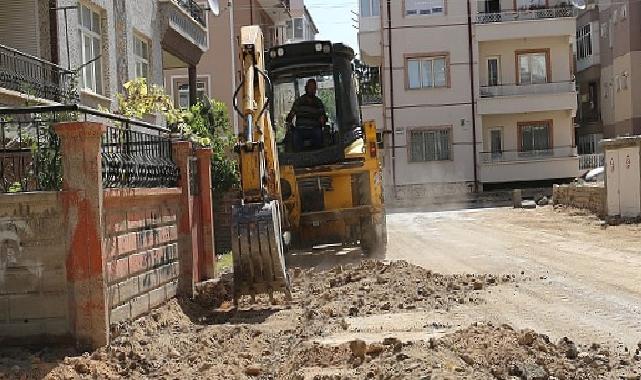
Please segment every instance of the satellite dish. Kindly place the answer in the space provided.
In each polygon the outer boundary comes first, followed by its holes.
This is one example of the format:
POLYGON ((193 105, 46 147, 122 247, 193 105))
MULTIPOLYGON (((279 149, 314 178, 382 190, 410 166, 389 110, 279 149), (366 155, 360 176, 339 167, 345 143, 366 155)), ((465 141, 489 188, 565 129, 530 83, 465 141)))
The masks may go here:
POLYGON ((218 16, 220 13, 220 9, 218 0, 208 0, 209 10, 216 16, 218 16))

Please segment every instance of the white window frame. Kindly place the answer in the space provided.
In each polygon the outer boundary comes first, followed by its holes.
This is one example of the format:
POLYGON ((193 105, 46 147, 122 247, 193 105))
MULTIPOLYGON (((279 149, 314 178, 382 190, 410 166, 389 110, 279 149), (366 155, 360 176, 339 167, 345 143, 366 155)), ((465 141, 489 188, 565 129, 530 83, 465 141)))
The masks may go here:
MULTIPOLYGON (((178 86, 178 107, 183 108, 189 108, 189 83, 180 83, 178 86), (186 104, 183 103, 183 99, 186 99, 186 104)), ((197 98, 199 99, 203 96, 207 96, 207 92, 208 90, 207 86, 207 82, 204 78, 197 80, 197 98)))
POLYGON ((593 55, 593 48, 592 39, 591 35, 592 27, 590 23, 583 25, 577 29, 576 43, 577 43, 577 60, 585 59, 593 55))
POLYGON ((100 10, 81 2, 78 9, 78 33, 79 39, 81 64, 85 65, 80 71, 80 85, 82 90, 89 91, 100 95, 104 95, 104 86, 102 49, 103 45, 102 38, 102 18, 100 10), (85 25, 83 18, 85 9, 90 13, 90 26, 85 25), (87 51, 87 47, 85 43, 85 39, 90 39, 91 43, 90 52, 87 51), (99 56, 102 56, 93 62, 88 64, 87 63, 99 56), (94 28, 97 21, 97 32, 94 28), (98 48, 96 53, 96 43, 98 48))
POLYGON ((446 1, 448 0, 403 0, 404 12, 404 17, 438 16, 445 15, 446 1), (414 2, 414 5, 408 4, 408 2, 414 2))
POLYGON ((452 161, 452 130, 449 126, 442 128, 418 128, 408 130, 408 162, 413 163, 452 161), (415 159, 414 140, 416 134, 420 134, 422 149, 422 157, 419 159, 415 159), (433 134, 433 141, 434 145, 432 151, 433 155, 430 157, 427 156, 426 147, 428 134, 433 134), (443 137, 447 138, 446 150, 443 149, 443 137))
POLYGON ((549 79, 552 73, 548 72, 550 66, 550 59, 549 55, 547 51, 540 51, 538 52, 525 52, 521 53, 517 52, 517 61, 516 59, 517 67, 517 81, 518 85, 523 85, 538 84, 549 83, 549 79), (536 82, 532 80, 532 57, 542 55, 545 59, 545 78, 543 82, 536 82), (524 81, 521 74, 521 57, 525 56, 528 57, 528 64, 529 80, 524 81))
POLYGON ((414 90, 438 88, 447 88, 449 85, 449 60, 447 55, 433 55, 435 56, 419 57, 410 57, 406 59, 407 87, 408 90, 414 90), (433 62, 443 60, 444 75, 443 82, 437 85, 436 81, 437 77, 434 68, 435 66, 433 62), (413 86, 411 78, 412 76, 412 63, 418 63, 419 78, 420 82, 419 86, 413 86), (425 83, 425 75, 426 65, 430 65, 430 70, 431 78, 429 78, 430 82, 425 83))
POLYGON ((294 40, 300 40, 304 39, 305 35, 305 21, 304 17, 297 17, 292 19, 292 23, 293 35, 294 40), (300 35, 296 33, 299 29, 297 27, 297 22, 300 21, 300 35))
POLYGON ((360 0, 359 3, 359 15, 362 17, 380 17, 380 0, 360 0), (369 8, 369 12, 364 12, 364 9, 363 4, 367 4, 369 8))
POLYGON ((487 85, 490 86, 498 86, 502 84, 501 61, 500 56, 489 56, 486 58, 487 70, 487 85), (497 83, 493 85, 490 81, 490 61, 491 61, 496 59, 497 63, 497 83))
POLYGON ((144 77, 149 81, 150 65, 150 43, 148 39, 138 34, 134 34, 134 55, 135 74, 136 78, 144 77), (143 46, 146 46, 146 56, 144 55, 144 51, 143 46), (140 44, 141 50, 138 49, 138 44, 140 44), (144 70, 147 73, 143 73, 144 70))

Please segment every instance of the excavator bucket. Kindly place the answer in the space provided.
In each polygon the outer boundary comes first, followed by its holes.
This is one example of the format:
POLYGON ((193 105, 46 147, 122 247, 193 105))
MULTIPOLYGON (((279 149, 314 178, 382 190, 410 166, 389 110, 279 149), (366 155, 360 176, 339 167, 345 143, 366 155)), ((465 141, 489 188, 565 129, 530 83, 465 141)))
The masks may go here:
POLYGON ((291 291, 289 278, 285 267, 283 238, 282 238, 280 209, 278 200, 263 204, 253 203, 232 207, 232 245, 234 268, 234 303, 238 307, 238 300, 243 296, 249 295, 253 304, 256 295, 263 294, 269 295, 270 301, 274 301, 273 294, 278 291, 284 292, 287 300, 291 301, 291 291))

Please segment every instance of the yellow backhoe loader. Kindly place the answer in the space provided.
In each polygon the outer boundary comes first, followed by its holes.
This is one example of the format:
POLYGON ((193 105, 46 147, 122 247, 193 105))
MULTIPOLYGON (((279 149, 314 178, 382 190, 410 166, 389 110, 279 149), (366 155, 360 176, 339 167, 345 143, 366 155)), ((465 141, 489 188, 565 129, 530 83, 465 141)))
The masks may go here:
POLYGON ((235 108, 244 121, 235 149, 239 157, 243 203, 232 210, 232 246, 234 266, 234 300, 237 305, 239 297, 266 294, 272 299, 274 292, 283 292, 290 299, 290 283, 285 262, 286 247, 301 249, 328 243, 359 244, 366 253, 385 252, 386 233, 381 164, 379 160, 375 125, 372 120, 361 124, 352 67, 354 51, 345 45, 321 41, 314 41, 278 46, 265 51, 260 26, 248 26, 241 29, 242 81, 235 95, 235 108), (303 94, 305 85, 314 78, 326 115, 322 129, 322 140, 310 141, 295 135, 301 129, 297 121, 290 124, 288 116, 296 99, 303 94))

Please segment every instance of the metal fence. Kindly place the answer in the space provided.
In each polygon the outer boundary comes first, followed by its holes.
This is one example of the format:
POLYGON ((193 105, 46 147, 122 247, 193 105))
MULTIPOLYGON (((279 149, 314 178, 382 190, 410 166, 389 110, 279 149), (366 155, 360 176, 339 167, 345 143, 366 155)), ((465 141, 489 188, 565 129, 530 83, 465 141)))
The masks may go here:
POLYGON ((206 27, 206 23, 205 19, 206 15, 204 9, 194 0, 176 0, 178 4, 190 14, 192 18, 204 27, 206 27))
POLYGON ((480 93, 482 98, 488 98, 504 96, 533 95, 542 95, 568 93, 576 91, 576 83, 573 81, 562 81, 558 82, 539 83, 531 84, 508 84, 493 86, 481 86, 480 93))
POLYGON ((77 85, 77 74, 54 64, 0 44, 0 87, 25 94, 36 98, 45 99, 64 104, 74 103, 78 100, 77 85))
POLYGON ((557 158, 568 158, 577 157, 577 151, 576 147, 564 146, 566 147, 557 147, 549 149, 541 150, 520 151, 514 150, 507 150, 496 152, 480 152, 481 163, 488 164, 502 162, 521 162, 534 161, 557 158))
POLYGON ((579 155, 579 170, 586 170, 598 168, 604 166, 604 153, 598 154, 589 154, 579 155))
POLYGON ((577 13, 574 7, 568 7, 543 8, 535 9, 523 9, 492 13, 481 13, 477 15, 477 23, 481 24, 512 21, 520 21, 557 18, 576 17, 577 13))
POLYGON ((76 105, 60 106, 9 108, 0 108, 0 174, 2 178, 0 185, 0 192, 51 191, 60 190, 62 183, 62 169, 60 151, 60 142, 52 127, 56 123, 67 121, 84 121, 101 122, 107 126, 107 132, 103 135, 101 145, 103 186, 107 188, 160 187, 176 187, 178 182, 179 171, 172 157, 171 141, 168 129, 150 124, 76 105))

